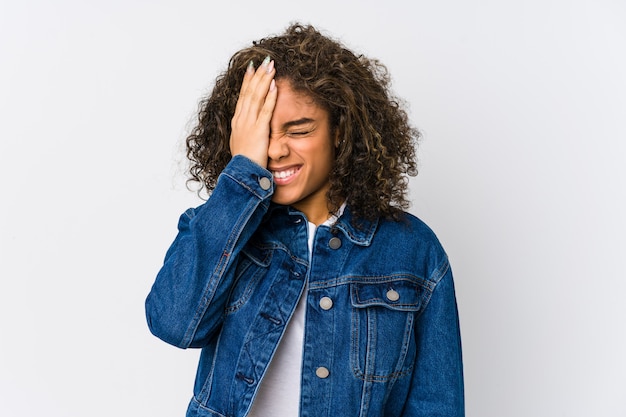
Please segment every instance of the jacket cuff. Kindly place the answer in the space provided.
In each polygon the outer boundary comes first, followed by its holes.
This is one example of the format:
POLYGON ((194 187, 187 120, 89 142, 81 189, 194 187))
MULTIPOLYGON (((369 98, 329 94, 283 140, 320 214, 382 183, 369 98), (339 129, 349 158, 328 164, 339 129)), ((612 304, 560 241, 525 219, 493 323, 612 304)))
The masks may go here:
POLYGON ((274 191, 273 177, 270 171, 260 166, 248 158, 242 155, 235 155, 227 165, 220 175, 228 177, 242 186, 259 198, 264 199, 270 197, 274 191))

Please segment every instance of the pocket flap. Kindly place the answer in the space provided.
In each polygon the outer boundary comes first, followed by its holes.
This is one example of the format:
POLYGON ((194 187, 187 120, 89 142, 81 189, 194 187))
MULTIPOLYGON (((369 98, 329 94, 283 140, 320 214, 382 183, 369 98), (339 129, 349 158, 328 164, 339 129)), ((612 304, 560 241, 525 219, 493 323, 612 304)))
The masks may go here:
POLYGON ((394 281, 370 283, 355 283, 351 284, 351 302, 354 307, 363 308, 373 306, 380 306, 399 311, 415 311, 419 310, 421 303, 421 292, 424 290, 414 282, 406 280, 394 280, 394 281))
POLYGON ((272 251, 270 248, 257 246, 253 244, 248 244, 242 249, 242 253, 248 257, 252 261, 259 266, 267 268, 270 265, 272 257, 272 251))

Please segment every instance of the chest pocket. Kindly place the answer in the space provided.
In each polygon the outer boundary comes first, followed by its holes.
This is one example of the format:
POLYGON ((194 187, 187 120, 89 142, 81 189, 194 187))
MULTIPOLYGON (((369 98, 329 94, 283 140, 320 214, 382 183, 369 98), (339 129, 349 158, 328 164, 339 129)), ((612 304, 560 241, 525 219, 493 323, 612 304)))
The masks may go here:
POLYGON ((413 329, 417 314, 420 310, 422 297, 424 289, 413 281, 406 279, 398 279, 385 282, 366 282, 349 284, 352 308, 351 365, 355 376, 365 381, 384 382, 404 376, 413 370, 416 354, 416 342, 413 329))
POLYGON ((244 249, 239 256, 239 258, 235 272, 235 280, 231 291, 225 313, 230 314, 237 310, 248 301, 262 278, 267 272, 272 256, 271 250, 250 246, 244 249))

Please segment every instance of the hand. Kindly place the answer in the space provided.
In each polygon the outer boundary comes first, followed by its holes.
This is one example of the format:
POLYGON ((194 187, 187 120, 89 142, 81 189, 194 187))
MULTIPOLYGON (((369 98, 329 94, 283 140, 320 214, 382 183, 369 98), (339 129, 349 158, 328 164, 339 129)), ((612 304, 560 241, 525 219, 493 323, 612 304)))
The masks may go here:
POLYGON ((247 157, 264 168, 267 167, 270 130, 270 123, 276 102, 277 92, 274 78, 275 72, 273 60, 268 56, 255 71, 251 61, 244 76, 234 115, 231 124, 230 148, 232 156, 240 154, 247 157))

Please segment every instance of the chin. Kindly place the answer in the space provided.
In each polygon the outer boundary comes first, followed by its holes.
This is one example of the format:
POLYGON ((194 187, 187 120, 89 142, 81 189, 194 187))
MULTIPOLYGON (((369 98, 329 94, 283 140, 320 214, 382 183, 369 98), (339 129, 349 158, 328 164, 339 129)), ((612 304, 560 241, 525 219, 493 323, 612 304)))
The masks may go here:
POLYGON ((279 192, 275 192, 271 200, 276 204, 287 205, 292 205, 297 203, 306 197, 301 193, 291 192, 280 192, 281 191, 287 191, 285 190, 278 190, 279 192))
POLYGON ((275 197, 272 197, 271 201, 277 204, 284 205, 290 205, 296 203, 298 200, 290 198, 278 196, 279 197, 273 196, 275 197))

